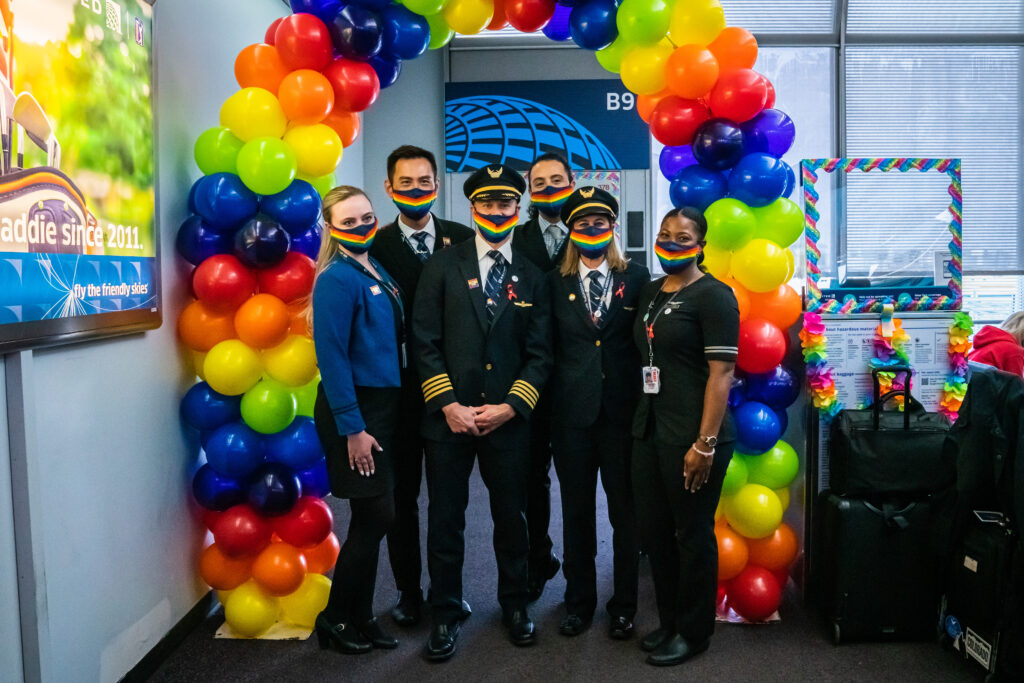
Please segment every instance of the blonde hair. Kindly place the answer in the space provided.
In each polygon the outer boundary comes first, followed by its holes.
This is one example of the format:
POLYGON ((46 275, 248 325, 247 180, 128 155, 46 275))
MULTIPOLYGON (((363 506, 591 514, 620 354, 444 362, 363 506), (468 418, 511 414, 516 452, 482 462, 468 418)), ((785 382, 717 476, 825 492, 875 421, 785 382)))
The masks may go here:
MULTIPOLYGON (((338 246, 330 236, 331 214, 334 206, 353 197, 358 196, 368 197, 362 189, 352 186, 342 185, 332 189, 322 198, 322 216, 324 224, 320 246, 315 266, 314 289, 320 276, 338 257, 340 253, 338 246)), ((313 330, 313 324, 312 289, 305 301, 305 318, 311 335, 313 330)))
POLYGON ((1015 337, 1020 344, 1024 345, 1024 312, 1017 312, 1012 314, 1001 324, 1001 328, 1015 337))
MULTIPOLYGON (((572 240, 568 239, 564 256, 558 272, 564 277, 579 276, 580 251, 572 240)), ((629 262, 620 252, 614 236, 608 246, 605 256, 610 272, 621 272, 626 270, 629 262)))

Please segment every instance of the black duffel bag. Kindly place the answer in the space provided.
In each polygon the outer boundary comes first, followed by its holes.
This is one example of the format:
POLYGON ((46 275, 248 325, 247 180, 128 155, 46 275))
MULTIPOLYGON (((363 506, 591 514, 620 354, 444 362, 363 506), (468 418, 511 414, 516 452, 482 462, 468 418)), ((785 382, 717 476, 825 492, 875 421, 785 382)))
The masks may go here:
POLYGON ((942 414, 928 412, 910 394, 911 368, 903 366, 872 370, 874 403, 867 409, 845 409, 839 412, 831 426, 829 450, 829 489, 838 495, 859 496, 883 494, 920 494, 941 491, 955 482, 955 460, 952 452, 942 448, 950 425, 942 414), (880 397, 878 371, 905 373, 905 389, 891 391, 880 397), (900 395, 904 396, 904 412, 882 411, 883 404, 889 399, 900 395))

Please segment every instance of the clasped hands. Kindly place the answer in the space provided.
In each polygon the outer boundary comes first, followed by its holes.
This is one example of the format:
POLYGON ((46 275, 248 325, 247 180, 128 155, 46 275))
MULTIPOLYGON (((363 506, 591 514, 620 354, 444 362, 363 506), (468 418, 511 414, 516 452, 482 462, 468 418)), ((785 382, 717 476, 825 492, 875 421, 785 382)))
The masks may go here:
POLYGON ((508 403, 496 404, 490 404, 476 407, 463 405, 458 403, 452 403, 445 406, 443 410, 447 423, 453 433, 480 436, 490 433, 514 417, 515 413, 512 407, 508 403))

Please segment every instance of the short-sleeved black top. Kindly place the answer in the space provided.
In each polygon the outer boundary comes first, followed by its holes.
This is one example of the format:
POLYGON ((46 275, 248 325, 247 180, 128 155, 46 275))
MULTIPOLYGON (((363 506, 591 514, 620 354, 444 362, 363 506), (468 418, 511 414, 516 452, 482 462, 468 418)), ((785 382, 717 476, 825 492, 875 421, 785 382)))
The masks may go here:
MULTIPOLYGON (((657 425, 657 441, 688 448, 698 437, 703 411, 704 395, 709 374, 708 360, 736 361, 739 330, 739 315, 737 302, 730 287, 710 275, 706 274, 677 293, 661 292, 664 277, 654 281, 645 287, 640 296, 634 330, 634 338, 646 367, 649 356, 645 318, 654 322, 653 363, 660 371, 661 388, 658 394, 644 394, 638 406, 633 425, 633 437, 645 438, 651 428, 651 412, 657 425), (671 300, 658 317, 654 318, 661 306, 671 300)), ((720 441, 731 441, 736 437, 728 409, 718 435, 720 441)))

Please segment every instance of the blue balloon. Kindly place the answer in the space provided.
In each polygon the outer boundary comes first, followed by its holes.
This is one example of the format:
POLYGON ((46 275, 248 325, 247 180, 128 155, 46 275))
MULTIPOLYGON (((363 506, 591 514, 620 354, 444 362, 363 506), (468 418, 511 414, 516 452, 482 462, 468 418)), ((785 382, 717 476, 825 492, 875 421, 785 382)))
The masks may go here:
POLYGON ((351 0, 350 4, 358 5, 378 12, 382 11, 387 7, 392 4, 391 0, 351 0))
POLYGON ((778 410, 784 410, 795 402, 800 393, 800 386, 792 374, 782 366, 778 366, 768 373, 749 375, 747 379, 747 395, 750 400, 758 401, 778 410))
POLYGON ((586 0, 556 0, 557 4, 560 5, 572 8, 586 3, 586 0))
POLYGON ((659 166, 663 176, 670 181, 675 179, 678 174, 685 168, 697 163, 690 145, 683 145, 679 146, 664 146, 659 157, 659 166))
POLYGON ((234 254, 247 266, 258 269, 270 267, 280 262, 289 250, 290 238, 288 234, 279 223, 269 216, 261 213, 252 218, 240 229, 234 235, 234 254))
POLYGON ((700 164, 712 170, 721 171, 733 167, 741 158, 744 151, 743 133, 737 125, 728 119, 716 118, 707 121, 699 126, 692 141, 692 145, 694 156, 700 164))
POLYGON ((214 430, 227 423, 240 419, 240 396, 226 396, 215 391, 204 381, 196 384, 187 391, 181 402, 181 414, 184 421, 191 426, 201 431, 214 430))
POLYGON ((335 50, 345 58, 361 61, 367 61, 381 51, 383 36, 382 22, 379 14, 363 6, 351 4, 341 9, 328 27, 335 50))
POLYGON ((613 0, 589 0, 588 2, 574 6, 570 14, 569 22, 571 39, 581 48, 595 51, 607 47, 618 37, 618 31, 616 23, 617 3, 613 0))
POLYGON ((746 393, 746 379, 734 376, 728 397, 728 408, 734 409, 747 400, 746 393))
POLYGON ((306 13, 315 15, 325 23, 330 23, 340 10, 342 6, 342 0, 289 0, 293 13, 306 13))
POLYGON ((228 233, 219 233, 211 229, 199 215, 193 215, 184 221, 179 229, 176 239, 176 248, 183 258, 192 264, 197 266, 209 257, 217 254, 230 253, 232 248, 232 235, 228 233))
POLYGON ((542 29, 543 34, 551 40, 560 42, 568 40, 571 34, 569 21, 571 10, 569 6, 560 4, 555 7, 554 14, 547 24, 542 29))
POLYGON ((733 168, 728 181, 729 195, 753 207, 765 207, 781 197, 785 189, 787 180, 786 168, 779 159, 764 153, 752 153, 743 157, 733 168))
POLYGON ((227 477, 240 478, 246 477, 265 461, 263 437, 239 420, 220 427, 210 435, 205 449, 208 463, 219 473, 227 477))
POLYGON ((196 200, 196 195, 199 184, 203 179, 204 176, 195 181, 191 186, 188 194, 187 205, 188 211, 193 214, 198 213, 195 202, 196 200))
POLYGON ((737 434, 738 449, 744 453, 753 454, 761 454, 770 449, 779 439, 781 435, 781 426, 777 415, 770 407, 760 402, 748 400, 737 407, 733 412, 733 416, 737 434))
POLYGON ((247 188, 237 175, 223 172, 206 176, 198 181, 195 198, 196 211, 212 229, 223 231, 233 231, 259 210, 259 197, 247 188))
POLYGON ((237 504, 245 503, 246 493, 237 479, 223 476, 208 464, 204 464, 195 474, 192 485, 193 493, 197 502, 206 509, 221 511, 225 510, 237 504))
POLYGON ((696 208, 703 213, 711 204, 726 196, 728 188, 728 183, 722 174, 708 169, 700 165, 695 164, 682 170, 670 184, 670 198, 675 207, 680 208, 688 206, 696 208))
POLYGON ((786 170, 787 177, 786 178, 786 186, 783 192, 782 196, 788 198, 791 196, 796 187, 796 177, 793 168, 787 163, 780 160, 786 170))
POLYGON ((780 438, 785 435, 786 431, 788 428, 788 415, 786 409, 777 409, 773 408, 773 411, 778 419, 780 424, 780 438))
POLYGON ((252 476, 248 491, 248 500, 251 506, 261 514, 267 516, 280 516, 289 512, 302 494, 302 485, 294 469, 281 463, 266 463, 258 468, 252 476))
POLYGON ((428 22, 423 16, 419 15, 400 5, 389 5, 382 11, 383 27, 383 33, 381 55, 386 56, 392 60, 413 59, 426 51, 430 38, 430 30, 428 22))
POLYGON ((367 61, 377 74, 381 88, 387 88, 394 84, 398 80, 401 70, 401 60, 396 58, 391 59, 378 55, 367 61))
POLYGON ((777 109, 767 109, 740 125, 743 131, 746 153, 762 152, 780 159, 792 146, 795 139, 795 124, 788 115, 777 109))
POLYGON ((269 460, 283 463, 300 470, 310 467, 325 456, 313 420, 307 417, 296 417, 288 427, 277 433, 270 435, 265 438, 267 456, 269 460))
POLYGON ((321 199, 313 185, 306 181, 296 178, 286 189, 276 194, 263 197, 260 204, 261 211, 267 214, 279 223, 290 234, 300 234, 320 218, 321 199))
POLYGON ((208 446, 209 440, 215 431, 214 429, 208 429, 204 430, 199 430, 199 436, 200 444, 204 451, 206 451, 208 446))
POLYGON ((290 247, 291 251, 295 251, 306 255, 315 261, 317 260, 321 244, 323 233, 323 229, 319 223, 315 223, 301 233, 292 238, 290 247))
POLYGON ((303 494, 307 496, 313 496, 319 498, 326 496, 330 491, 328 472, 325 459, 321 458, 317 463, 308 469, 302 470, 297 473, 301 483, 303 494))

